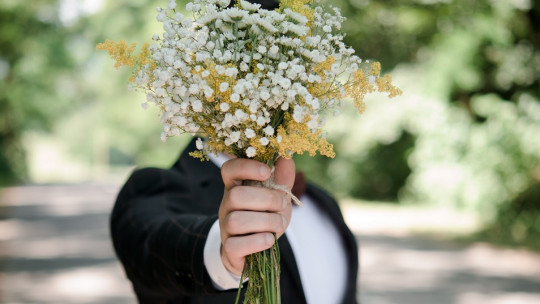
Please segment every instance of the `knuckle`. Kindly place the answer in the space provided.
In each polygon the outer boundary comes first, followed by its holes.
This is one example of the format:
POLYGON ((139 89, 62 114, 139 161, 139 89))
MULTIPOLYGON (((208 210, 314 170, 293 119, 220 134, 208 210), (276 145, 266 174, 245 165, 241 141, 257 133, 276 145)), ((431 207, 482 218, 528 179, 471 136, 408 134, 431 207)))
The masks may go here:
POLYGON ((235 233, 238 228, 240 223, 241 223, 240 218, 240 214, 237 212, 231 212, 226 218, 225 222, 225 226, 226 230, 230 233, 235 233))
POLYGON ((231 165, 231 163, 230 161, 226 161, 221 167, 220 171, 221 173, 222 178, 225 179, 228 175, 229 169, 231 165))
POLYGON ((243 187, 238 186, 231 189, 230 190, 228 195, 229 201, 229 203, 233 209, 235 208, 242 199, 244 192, 244 191, 243 187))
POLYGON ((278 215, 276 219, 276 225, 277 229, 276 233, 281 234, 279 233, 284 233, 286 229, 287 225, 283 216, 282 215, 278 215))
POLYGON ((233 244, 230 239, 227 239, 223 244, 223 249, 224 253, 228 256, 232 256, 234 252, 234 248, 233 244))
POLYGON ((276 190, 274 190, 273 193, 273 199, 276 205, 278 210, 282 210, 285 204, 285 200, 284 196, 280 191, 276 190))
POLYGON ((284 229, 282 216, 279 214, 271 214, 271 216, 267 217, 266 222, 265 224, 267 229, 272 232, 281 233, 284 229))

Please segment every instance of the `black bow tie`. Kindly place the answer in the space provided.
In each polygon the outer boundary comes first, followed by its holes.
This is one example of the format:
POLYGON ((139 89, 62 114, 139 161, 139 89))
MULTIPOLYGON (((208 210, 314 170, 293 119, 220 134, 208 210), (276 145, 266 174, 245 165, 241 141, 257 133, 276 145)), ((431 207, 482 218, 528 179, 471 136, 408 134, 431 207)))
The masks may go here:
POLYGON ((302 171, 298 171, 296 172, 295 181, 291 191, 297 198, 301 198, 301 197, 305 192, 307 187, 306 184, 306 180, 305 176, 302 171))

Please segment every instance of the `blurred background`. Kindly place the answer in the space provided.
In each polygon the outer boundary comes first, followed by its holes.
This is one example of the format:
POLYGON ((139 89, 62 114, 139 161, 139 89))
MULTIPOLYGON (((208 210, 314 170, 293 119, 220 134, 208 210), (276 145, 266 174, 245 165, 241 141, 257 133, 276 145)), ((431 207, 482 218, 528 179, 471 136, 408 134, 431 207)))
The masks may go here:
MULTIPOLYGON (((339 198, 347 221, 360 242, 361 274, 359 298, 364 303, 494 303, 540 303, 540 53, 540 1, 529 0, 335 0, 347 19, 343 30, 361 58, 378 60, 404 92, 401 97, 389 100, 376 94, 367 99, 367 111, 360 116, 347 107, 338 118, 328 117, 328 135, 337 153, 336 159, 297 156, 297 166, 339 198)), ((127 90, 128 70, 116 70, 105 52, 95 52, 95 45, 105 39, 147 42, 153 34, 161 32, 155 19, 155 6, 165 6, 167 1, 127 0, 0 0, 0 303, 134 303, 130 287, 114 256, 108 237, 108 215, 120 186, 134 167, 170 167, 190 137, 185 135, 162 143, 157 109, 142 110, 143 95, 127 90)))

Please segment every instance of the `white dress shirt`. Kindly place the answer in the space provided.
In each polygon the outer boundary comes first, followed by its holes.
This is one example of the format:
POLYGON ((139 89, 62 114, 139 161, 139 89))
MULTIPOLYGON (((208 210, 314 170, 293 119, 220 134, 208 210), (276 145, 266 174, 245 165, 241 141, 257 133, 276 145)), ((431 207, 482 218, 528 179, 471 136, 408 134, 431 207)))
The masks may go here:
MULTIPOLYGON (((293 206, 291 220, 285 233, 293 251, 306 298, 308 304, 327 304, 340 303, 345 293, 347 270, 345 249, 339 232, 329 216, 322 212, 308 195, 304 195, 299 199, 304 203, 301 207, 293 206)), ((229 272, 225 267, 221 259, 221 240, 219 224, 217 220, 211 228, 205 244, 204 255, 205 266, 216 287, 222 290, 238 288, 241 278, 229 272)), ((210 154, 210 160, 219 167, 229 159, 224 155, 217 156, 210 154)))

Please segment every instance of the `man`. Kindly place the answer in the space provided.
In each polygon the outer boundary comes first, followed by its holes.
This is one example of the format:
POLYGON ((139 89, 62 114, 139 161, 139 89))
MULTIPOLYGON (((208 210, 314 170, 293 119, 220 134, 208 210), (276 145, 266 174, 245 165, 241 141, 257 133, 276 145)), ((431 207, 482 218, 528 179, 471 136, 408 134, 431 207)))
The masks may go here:
MULTIPOLYGON (((111 217, 111 232, 115 249, 133 286, 140 303, 234 303, 244 258, 248 254, 269 248, 272 243, 268 237, 273 232, 281 236, 278 241, 281 253, 281 285, 282 303, 325 303, 356 303, 356 283, 358 267, 357 248, 354 237, 345 224, 337 203, 325 192, 311 184, 307 185, 305 194, 300 196, 305 206, 292 208, 289 198, 280 191, 241 185, 242 180, 265 180, 271 173, 267 166, 254 160, 236 159, 224 160, 214 156, 211 162, 202 162, 189 156, 188 152, 196 150, 193 140, 171 169, 148 168, 135 171, 120 192, 111 217)), ((280 159, 276 164, 275 182, 291 188, 295 179, 293 160, 280 159)))

